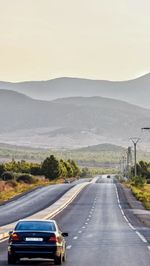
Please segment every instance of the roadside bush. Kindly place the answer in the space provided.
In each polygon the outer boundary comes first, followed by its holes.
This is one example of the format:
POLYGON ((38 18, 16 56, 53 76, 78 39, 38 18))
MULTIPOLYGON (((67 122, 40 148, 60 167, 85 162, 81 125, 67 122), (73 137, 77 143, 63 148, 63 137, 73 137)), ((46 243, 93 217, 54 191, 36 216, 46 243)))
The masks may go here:
POLYGON ((5 181, 9 180, 13 180, 14 178, 14 174, 11 172, 5 171, 7 172, 5 172, 1 175, 1 179, 5 181))
POLYGON ((1 179, 1 175, 5 172, 5 168, 4 164, 0 164, 0 177, 1 179))
POLYGON ((33 175, 25 174, 21 174, 23 175, 19 175, 17 178, 17 182, 21 182, 20 183, 22 182, 28 184, 36 183, 35 182, 35 181, 33 177, 31 176, 33 175))
POLYGON ((136 176, 132 177, 132 181, 131 179, 133 185, 137 187, 143 187, 146 183, 146 178, 145 178, 141 176, 136 176))

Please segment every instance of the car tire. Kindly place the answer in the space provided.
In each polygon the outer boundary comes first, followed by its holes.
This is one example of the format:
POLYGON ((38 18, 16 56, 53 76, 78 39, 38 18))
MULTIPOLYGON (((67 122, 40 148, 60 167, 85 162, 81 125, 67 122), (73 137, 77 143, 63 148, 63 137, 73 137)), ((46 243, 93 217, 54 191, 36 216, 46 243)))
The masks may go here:
POLYGON ((61 254, 59 257, 57 255, 54 259, 54 264, 57 265, 61 265, 63 261, 62 256, 61 254))
POLYGON ((9 265, 16 264, 17 260, 17 258, 13 255, 8 254, 8 263, 9 265))

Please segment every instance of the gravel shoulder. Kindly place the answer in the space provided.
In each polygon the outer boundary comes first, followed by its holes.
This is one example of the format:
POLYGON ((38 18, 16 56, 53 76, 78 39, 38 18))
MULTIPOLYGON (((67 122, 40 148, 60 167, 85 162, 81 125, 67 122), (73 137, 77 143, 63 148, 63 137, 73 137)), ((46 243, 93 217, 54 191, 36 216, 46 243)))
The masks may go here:
POLYGON ((141 202, 136 199, 133 195, 130 189, 124 186, 123 184, 118 183, 116 184, 117 186, 119 195, 121 204, 124 209, 128 212, 128 215, 132 221, 132 223, 134 219, 134 223, 138 226, 140 222, 145 225, 149 227, 150 227, 150 211, 146 210, 145 209, 141 202), (132 217, 136 217, 138 219, 136 219, 132 217))

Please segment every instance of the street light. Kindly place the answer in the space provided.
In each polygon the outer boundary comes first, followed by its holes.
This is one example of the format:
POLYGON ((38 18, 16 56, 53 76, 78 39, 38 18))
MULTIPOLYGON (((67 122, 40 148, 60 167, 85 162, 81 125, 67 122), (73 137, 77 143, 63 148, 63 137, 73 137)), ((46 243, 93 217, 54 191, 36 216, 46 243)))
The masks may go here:
POLYGON ((132 142, 134 146, 134 173, 136 177, 137 175, 137 171, 136 158, 136 151, 137 143, 142 139, 138 137, 133 137, 129 139, 132 141, 132 142))

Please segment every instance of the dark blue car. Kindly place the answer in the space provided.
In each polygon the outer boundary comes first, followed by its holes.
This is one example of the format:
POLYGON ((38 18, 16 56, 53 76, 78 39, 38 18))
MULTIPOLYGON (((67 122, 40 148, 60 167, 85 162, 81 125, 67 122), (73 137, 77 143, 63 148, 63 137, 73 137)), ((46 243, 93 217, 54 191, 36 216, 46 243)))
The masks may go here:
POLYGON ((10 232, 9 242, 8 247, 8 264, 14 264, 22 258, 42 258, 53 259, 55 265, 61 265, 66 259, 66 243, 64 237, 69 235, 67 233, 62 233, 60 229, 55 220, 20 220, 15 227, 14 231, 10 232))

